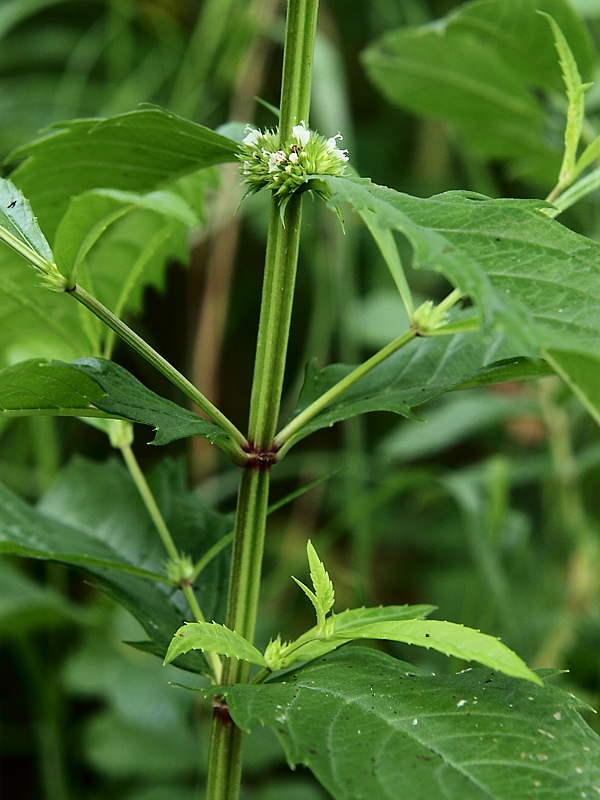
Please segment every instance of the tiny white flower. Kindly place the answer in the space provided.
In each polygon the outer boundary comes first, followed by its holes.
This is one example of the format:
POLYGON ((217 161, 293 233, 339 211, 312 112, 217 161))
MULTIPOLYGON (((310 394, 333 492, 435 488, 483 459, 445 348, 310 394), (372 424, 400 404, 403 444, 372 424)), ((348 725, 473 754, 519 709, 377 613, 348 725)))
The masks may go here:
POLYGON ((306 147, 310 138, 310 131, 305 127, 305 123, 303 121, 298 125, 292 127, 292 133, 300 145, 302 147, 306 147))
POLYGON ((332 152, 334 152, 337 148, 337 140, 342 138, 341 133, 340 135, 339 133, 334 136, 328 139, 326 143, 327 148, 332 152))
POLYGON ((289 160, 292 164, 297 165, 299 162, 298 152, 292 152, 291 154, 290 152, 289 160))
POLYGON ((253 129, 249 129, 247 134, 241 142, 245 145, 251 147, 257 146, 259 140, 261 136, 260 130, 253 129))

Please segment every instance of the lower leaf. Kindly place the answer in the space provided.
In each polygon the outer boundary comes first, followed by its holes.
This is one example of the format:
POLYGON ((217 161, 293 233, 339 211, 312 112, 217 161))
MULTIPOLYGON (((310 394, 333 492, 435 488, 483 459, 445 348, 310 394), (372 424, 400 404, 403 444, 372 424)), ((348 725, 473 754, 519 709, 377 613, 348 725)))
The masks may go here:
POLYGON ((485 670, 470 670, 451 676, 430 676, 377 651, 350 647, 262 685, 237 685, 225 689, 229 711, 236 724, 247 731, 257 724, 273 729, 291 765, 307 765, 335 800, 355 800, 359 798, 430 800, 437 797, 449 800, 551 800, 600 795, 600 738, 585 723, 578 712, 586 705, 553 686, 538 686, 485 670))

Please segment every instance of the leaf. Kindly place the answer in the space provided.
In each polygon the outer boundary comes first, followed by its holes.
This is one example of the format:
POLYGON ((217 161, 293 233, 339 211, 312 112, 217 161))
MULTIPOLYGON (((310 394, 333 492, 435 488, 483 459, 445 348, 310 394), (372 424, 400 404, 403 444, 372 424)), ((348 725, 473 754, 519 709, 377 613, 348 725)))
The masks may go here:
POLYGON ((33 257, 37 256, 39 260, 51 265, 53 261, 53 255, 50 247, 41 230, 28 202, 22 193, 11 181, 0 178, 0 226, 16 244, 21 244, 22 248, 19 252, 29 251, 33 257))
MULTIPOLYGON (((414 198, 359 179, 324 177, 332 195, 331 205, 341 206, 345 201, 357 209, 369 208, 376 213, 380 225, 403 233, 412 245, 414 266, 433 268, 443 273, 451 283, 470 296, 480 315, 484 333, 502 332, 517 355, 539 357, 546 350, 579 353, 600 362, 600 245, 570 231, 540 211, 543 203, 517 200, 490 200, 477 195, 452 192, 426 199, 414 198)), ((406 413, 397 400, 392 411, 406 413)), ((576 376, 583 393, 585 376, 576 376)), ((430 381, 436 367, 437 361, 430 365, 430 381)), ((461 383, 454 372, 454 387, 461 383)))
POLYGON ((197 622, 188 624, 178 629, 175 633, 164 660, 167 664, 179 656, 193 650, 199 649, 205 652, 210 652, 241 660, 263 667, 267 666, 265 659, 261 653, 247 640, 239 634, 228 628, 215 622, 197 622))
POLYGON ((414 619, 396 620, 398 619, 377 620, 366 623, 358 621, 351 625, 346 619, 342 633, 334 618, 333 630, 330 636, 324 639, 324 648, 315 647, 306 634, 290 646, 294 653, 294 661, 302 661, 319 656, 353 640, 364 639, 395 641, 436 650, 448 656, 452 656, 468 662, 474 661, 513 676, 539 683, 539 679, 518 656, 496 638, 467 627, 446 621, 414 619), (307 641, 308 648, 301 648, 302 639, 307 641))
POLYGON ((513 159, 515 167, 543 182, 548 173, 557 173, 561 154, 560 137, 541 93, 562 94, 561 77, 552 40, 545 22, 535 11, 540 10, 551 14, 571 45, 579 68, 586 80, 593 75, 595 58, 589 34, 575 10, 565 0, 488 0, 465 3, 437 23, 388 32, 364 51, 363 60, 369 77, 388 100, 419 115, 446 120, 454 124, 465 142, 483 157, 497 159, 513 159))
POLYGON ((595 421, 600 426, 600 359, 588 356, 584 354, 554 350, 547 350, 545 354, 548 361, 556 372, 565 382, 579 399, 595 421))
MULTIPOLYGON (((32 507, 0 484, 0 551, 69 564, 96 578, 105 592, 131 612, 140 622, 149 637, 148 642, 134 643, 137 647, 164 657, 175 630, 187 619, 193 618, 181 591, 167 584, 165 565, 166 554, 133 482, 124 467, 113 459, 101 465, 77 457, 63 471, 53 488, 44 495, 37 507, 32 507)), ((232 519, 209 508, 198 495, 187 488, 184 464, 166 460, 146 477, 178 550, 197 560, 232 529, 232 519)), ((214 618, 224 615, 229 554, 223 552, 207 564, 195 589, 198 600, 205 614, 214 618)), ((178 661, 177 666, 197 672, 208 672, 204 659, 199 653, 189 653, 178 661)))
POLYGON ((578 175, 575 169, 577 149, 581 136, 585 116, 584 93, 592 84, 582 82, 574 56, 564 35, 556 21, 550 15, 543 12, 538 12, 547 20, 551 27, 560 63, 562 74, 566 89, 568 102, 567 119, 564 136, 565 150, 559 179, 562 184, 570 183, 578 175))
POLYGON ((28 505, 8 489, 0 484, 0 552, 11 553, 16 555, 47 560, 55 560, 85 568, 109 567, 164 582, 164 572, 144 567, 147 562, 133 541, 123 550, 114 546, 112 541, 105 541, 94 536, 92 531, 82 531, 79 527, 69 525, 68 521, 56 521, 28 505))
MULTIPOLYGON (((72 198, 68 208, 61 220, 56 235, 54 248, 56 261, 62 273, 67 277, 70 286, 75 282, 78 268, 90 251, 109 227, 134 209, 144 209, 162 217, 174 219, 187 228, 198 224, 199 220, 188 204, 176 193, 166 190, 142 194, 105 189, 95 189, 72 198)), ((161 220, 160 224, 165 227, 165 221, 161 220)))
POLYGON ((0 370, 0 415, 13 416, 38 415, 113 417, 151 426, 157 432, 151 444, 164 445, 178 439, 198 435, 214 443, 227 435, 221 428, 185 408, 155 394, 120 366, 110 361, 90 358, 67 364, 55 361, 31 360, 0 370))
POLYGON ((291 765, 302 764, 309 768, 335 800, 354 800, 359 797, 393 800, 402 797, 420 800, 442 797, 451 800, 529 800, 554 800, 558 797, 594 796, 600 789, 600 738, 584 723, 578 712, 585 704, 553 686, 538 686, 484 670, 471 670, 451 676, 426 675, 384 654, 359 648, 349 648, 261 685, 239 685, 225 688, 229 711, 236 724, 245 730, 263 724, 275 732, 291 765))
POLYGON ((158 108, 146 108, 104 119, 88 119, 57 123, 49 128, 40 139, 17 149, 10 157, 10 161, 23 160, 10 177, 31 200, 46 235, 52 236, 72 197, 91 189, 104 188, 138 192, 152 191, 181 176, 217 164, 235 161, 238 145, 233 141, 207 128, 158 108))
MULTIPOLYGON (((526 380, 551 374, 550 368, 541 360, 512 357, 494 361, 496 357, 518 352, 501 336, 488 343, 482 337, 465 334, 459 334, 454 336, 417 339, 382 363, 302 428, 291 440, 296 442, 315 431, 360 414, 378 411, 385 411, 416 419, 413 409, 429 400, 447 392, 508 381, 526 380)), ((341 364, 331 365, 320 370, 312 361, 307 367, 304 383, 294 417, 352 371, 354 367, 341 364)))
POLYGON ((316 626, 310 629, 299 637, 286 648, 286 657, 288 665, 301 662, 312 661, 338 648, 350 640, 352 631, 365 625, 426 617, 435 610, 434 606, 425 605, 384 606, 350 609, 337 614, 333 618, 333 631, 330 639, 318 639, 316 626))
MULTIPOLYGON (((78 282, 87 288, 118 316, 139 313, 143 307, 145 289, 151 286, 160 291, 163 287, 167 267, 173 260, 186 265, 188 258, 188 224, 181 219, 185 207, 198 219, 203 219, 203 192, 215 182, 205 169, 170 185, 168 192, 158 192, 159 207, 166 211, 167 203, 179 204, 179 211, 168 217, 144 207, 158 195, 140 196, 138 205, 126 214, 119 216, 126 206, 94 193, 72 200, 68 210, 69 228, 65 225, 56 237, 57 259, 66 261, 85 254, 86 246, 94 244, 79 269, 78 282), (106 218, 97 219, 96 214, 111 214, 111 210, 116 217, 105 230, 106 218), (101 237, 94 243, 94 234, 101 237)), ((101 323, 64 296, 40 290, 38 277, 9 249, 0 245, 0 364, 41 357, 69 360, 82 356, 109 353, 114 336, 101 323)))
POLYGON ((335 595, 333 584, 323 564, 320 560, 312 543, 308 539, 307 546, 307 554, 309 563, 311 580, 314 588, 314 592, 309 589, 300 581, 293 577, 293 579, 309 598, 315 608, 317 619, 317 636, 325 635, 326 629, 326 617, 333 607, 335 595))
POLYGON ((376 622, 350 629, 343 634, 349 639, 377 639, 400 642, 437 650, 445 655, 455 657, 465 661, 475 661, 511 676, 539 683, 540 679, 531 671, 519 657, 496 638, 467 627, 450 622, 434 620, 405 620, 397 621, 376 622))

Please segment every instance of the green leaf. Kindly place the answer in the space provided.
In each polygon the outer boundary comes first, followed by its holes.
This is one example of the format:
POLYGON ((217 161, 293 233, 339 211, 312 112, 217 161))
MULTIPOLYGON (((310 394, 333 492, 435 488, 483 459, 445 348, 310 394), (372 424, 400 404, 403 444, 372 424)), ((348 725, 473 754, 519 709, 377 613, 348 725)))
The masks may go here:
POLYGON ((335 595, 333 584, 323 564, 320 560, 312 543, 308 539, 307 546, 307 555, 309 563, 311 580, 314 588, 314 593, 295 577, 294 580, 310 599, 315 609, 317 618, 317 636, 326 636, 326 617, 333 607, 335 595))
MULTIPOLYGON (((182 593, 167 583, 165 566, 166 554, 133 482, 124 467, 113 459, 101 465, 78 457, 64 470, 51 490, 44 495, 37 507, 32 507, 0 484, 0 551, 39 559, 58 561, 76 567, 100 581, 100 588, 131 612, 140 622, 150 639, 134 645, 164 658, 174 632, 187 619, 193 618, 182 593)), ((196 493, 188 491, 184 463, 165 461, 146 477, 177 548, 197 561, 231 530, 232 519, 209 508, 196 493)), ((224 551, 204 567, 200 584, 194 588, 205 615, 215 618, 224 615, 229 556, 224 551)), ((178 661, 177 666, 197 672, 209 672, 201 653, 189 653, 178 661)))
MULTIPOLYGON (((87 288, 118 316, 139 313, 143 307, 145 291, 148 287, 163 288, 167 266, 174 260, 182 264, 187 264, 189 221, 186 209, 198 219, 203 218, 203 192, 215 182, 205 169, 171 184, 168 191, 139 197, 139 203, 126 207, 106 193, 89 193, 80 198, 73 198, 66 214, 68 221, 56 236, 57 258, 70 266, 77 261, 79 268, 78 283, 87 288), (159 211, 144 207, 152 204, 157 198, 159 211), (104 225, 112 212, 114 221, 104 230, 104 225), (129 207, 129 213, 121 215, 129 207)), ((101 323, 64 296, 57 297, 55 293, 39 291, 39 278, 9 249, 0 245, 0 364, 40 357, 68 360, 87 355, 110 354, 114 336, 101 323)))
POLYGON ((175 634, 164 659, 165 663, 169 663, 179 656, 193 650, 199 649, 205 652, 210 652, 241 660, 263 667, 267 666, 265 659, 261 653, 246 639, 229 628, 215 622, 197 622, 188 624, 178 629, 175 634))
POLYGON ((238 145, 233 141, 209 129, 158 108, 147 108, 104 119, 84 119, 52 125, 41 138, 20 148, 9 157, 11 161, 24 159, 11 177, 33 204, 43 229, 49 237, 53 234, 72 197, 91 189, 106 188, 138 192, 152 191, 181 176, 215 164, 235 161, 238 145))
MULTIPOLYGON (((464 334, 454 336, 417 339, 381 364, 301 429, 292 441, 296 442, 315 431, 364 413, 384 411, 415 419, 413 409, 429 400, 447 392, 508 381, 527 380, 551 374, 551 370, 542 360, 513 357, 494 361, 497 356, 506 356, 517 351, 502 337, 496 337, 493 342, 486 342, 482 337, 464 334)), ((304 383, 294 417, 352 371, 354 366, 338 364, 319 369, 312 361, 307 367, 304 383)))
MULTIPOLYGON (((412 245, 414 266, 427 267, 440 271, 475 303, 485 333, 499 332, 505 335, 518 355, 538 357, 546 350, 577 353, 600 360, 600 245, 567 229, 540 211, 544 203, 518 200, 490 200, 481 196, 452 192, 426 199, 415 198, 357 179, 324 177, 332 195, 331 203, 339 207, 346 201, 357 209, 369 208, 376 213, 380 225, 403 233, 412 245)), ((582 392, 587 391, 581 383, 586 377, 579 374, 570 378, 579 382, 582 392)))
MULTIPOLYGON (((78 268, 90 251, 109 227, 134 209, 144 209, 166 218, 172 218, 186 227, 191 227, 199 223, 198 218, 183 198, 171 191, 165 190, 152 192, 145 194, 104 189, 95 189, 73 198, 59 225, 56 235, 54 248, 56 261, 61 271, 67 278, 70 286, 75 282, 78 268)), ((164 230, 168 230, 163 220, 161 224, 164 230)))
POLYGON ((376 622, 349 629, 344 635, 349 639, 377 639, 399 642, 434 649, 448 656, 452 656, 465 661, 475 661, 511 676, 525 679, 537 683, 541 683, 540 679, 525 664, 518 656, 496 638, 467 627, 450 622, 435 620, 405 620, 397 621, 376 622))
POLYGON ((547 350, 545 354, 550 365, 572 390, 599 426, 600 424, 600 359, 594 356, 589 356, 585 354, 553 350, 547 350))
POLYGON ((40 228, 28 202, 21 192, 9 181, 0 178, 0 240, 25 259, 36 271, 45 287, 54 291, 61 292, 66 288, 66 282, 54 263, 52 252, 40 228))
POLYGON ((53 255, 50 247, 42 232, 27 200, 22 193, 10 180, 0 179, 0 227, 15 240, 22 245, 23 250, 19 252, 24 255, 24 251, 29 251, 33 257, 37 256, 40 261, 50 264, 53 262, 53 255))
POLYGON ((579 68, 586 80, 593 75, 595 58, 589 34, 576 11, 564 0, 486 0, 465 3, 435 24, 396 30, 387 33, 365 51, 363 59, 369 78, 388 100, 419 115, 446 120, 455 125, 464 141, 485 158, 514 159, 519 169, 543 181, 549 172, 556 175, 560 163, 561 149, 560 135, 542 93, 562 95, 561 75, 551 37, 546 23, 535 11, 550 13, 571 45, 579 68))
POLYGON ((42 415, 71 416, 92 416, 124 419, 153 427, 156 434, 151 444, 164 445, 181 438, 198 435, 214 443, 227 435, 221 428, 185 408, 155 394, 120 366, 110 361, 90 358, 67 364, 55 361, 31 360, 0 370, 0 415, 11 416, 42 415))
POLYGON ((108 567, 155 580, 166 582, 164 571, 146 567, 147 561, 138 550, 138 544, 132 540, 127 545, 115 542, 113 536, 104 541, 94 536, 91 530, 83 530, 77 525, 70 525, 67 519, 59 521, 30 506, 4 486, 0 485, 0 551, 26 557, 60 561, 85 568, 108 567))
POLYGON ((343 612, 336 614, 332 621, 333 625, 332 636, 328 639, 318 639, 316 626, 310 629, 288 645, 285 656, 287 665, 314 660, 336 649, 349 641, 352 631, 363 626, 378 623, 418 619, 427 616, 435 610, 434 606, 425 605, 385 606, 349 609, 343 612))
POLYGON ((429 676, 384 654, 359 648, 349 648, 261 685, 240 685, 225 688, 229 711, 236 724, 245 730, 263 724, 275 732, 291 765, 307 765, 335 800, 354 800, 358 797, 372 797, 381 800, 447 798, 451 800, 528 800, 554 800, 559 797, 593 797, 600 789, 600 738, 585 724, 578 712, 586 705, 553 686, 539 686, 484 670, 471 670, 452 676, 429 676))
POLYGON ((574 56, 564 35, 556 21, 550 15, 543 12, 538 12, 547 20, 551 27, 559 57, 562 74, 566 89, 568 102, 567 119, 564 136, 565 150, 559 178, 561 184, 566 185, 571 182, 576 176, 575 166, 578 146, 581 136, 585 114, 584 93, 592 84, 582 82, 574 56))
POLYGON ((575 175, 578 175, 600 157, 600 136, 598 136, 586 147, 577 161, 574 171, 575 175))

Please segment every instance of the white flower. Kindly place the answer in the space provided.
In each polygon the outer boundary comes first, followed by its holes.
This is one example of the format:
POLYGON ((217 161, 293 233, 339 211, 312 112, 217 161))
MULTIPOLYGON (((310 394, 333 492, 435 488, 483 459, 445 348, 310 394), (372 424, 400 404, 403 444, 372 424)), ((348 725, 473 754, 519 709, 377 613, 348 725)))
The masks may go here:
MULTIPOLYGON (((291 138, 285 142, 280 142, 279 132, 275 130, 260 131, 248 127, 239 152, 242 173, 249 188, 246 194, 251 194, 263 188, 272 189, 281 201, 281 209, 285 208, 288 200, 295 191, 310 188, 311 181, 318 175, 340 176, 344 174, 345 164, 348 160, 347 151, 337 147, 338 140, 342 138, 339 133, 328 139, 315 132, 308 129, 305 122, 292 126, 291 138)), ((325 197, 323 189, 314 189, 325 197)))
POLYGON ((303 120, 300 124, 292 127, 292 133, 298 142, 300 146, 304 148, 308 144, 310 137, 310 131, 306 127, 303 120))
POLYGON ((337 139, 341 140, 343 137, 339 133, 334 136, 328 139, 326 143, 326 146, 330 152, 335 158, 339 159, 344 162, 348 162, 347 152, 349 152, 345 149, 337 148, 337 139))
POLYGON ((251 147, 257 146, 259 140, 262 134, 260 130, 252 129, 247 129, 248 133, 241 142, 245 145, 251 147))

